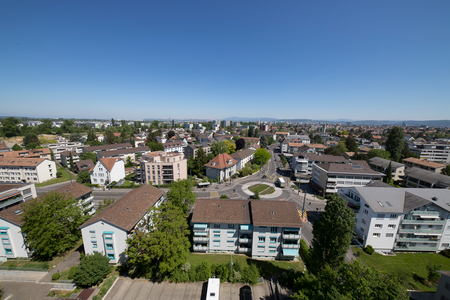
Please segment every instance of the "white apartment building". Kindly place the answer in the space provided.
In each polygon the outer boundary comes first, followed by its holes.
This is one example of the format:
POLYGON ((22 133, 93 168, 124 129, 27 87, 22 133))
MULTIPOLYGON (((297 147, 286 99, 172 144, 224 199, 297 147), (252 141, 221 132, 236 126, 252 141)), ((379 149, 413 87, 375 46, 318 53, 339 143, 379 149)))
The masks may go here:
POLYGON ((289 259, 294 260, 298 258, 299 252, 302 223, 296 208, 295 203, 291 202, 248 200, 199 199, 197 199, 191 223, 194 232, 193 245, 194 252, 207 252, 211 253, 220 252, 249 254, 252 258, 275 259, 289 259))
POLYGON ((143 230, 142 226, 144 221, 150 219, 150 213, 149 211, 151 207, 159 207, 164 200, 164 192, 150 185, 143 185, 127 194, 96 215, 79 227, 82 233, 84 248, 86 254, 92 254, 95 252, 101 252, 109 258, 111 263, 122 263, 127 259, 123 252, 127 247, 126 239, 132 237, 136 230, 143 230))
POLYGON ((372 181, 381 180, 384 174, 379 172, 373 171, 365 161, 353 161, 350 163, 339 163, 317 164, 313 164, 312 174, 312 178, 310 182, 311 186, 322 193, 323 195, 337 192, 339 188, 355 186, 364 186, 372 181))
POLYGON ((355 233, 365 248, 369 244, 378 252, 388 253, 394 251, 420 252, 425 251, 437 252, 449 248, 450 242, 450 190, 440 189, 426 189, 404 188, 400 189, 391 187, 351 187, 339 189, 339 194, 356 210, 356 220, 355 233))
POLYGON ((410 144, 409 150, 414 153, 418 155, 420 159, 425 160, 432 162, 435 162, 447 164, 450 163, 450 144, 410 144))
POLYGON ((244 150, 236 152, 230 155, 231 157, 237 161, 236 170, 238 171, 244 168, 246 164, 252 161, 254 157, 254 153, 255 151, 251 149, 244 149, 244 150))
POLYGON ((96 164, 90 171, 90 178, 92 184, 98 184, 102 186, 108 185, 114 181, 117 182, 125 178, 125 165, 123 160, 119 158, 103 158, 98 160, 96 164))
POLYGON ((174 142, 167 142, 163 143, 164 151, 167 152, 177 152, 182 154, 184 153, 183 148, 183 143, 180 141, 176 141, 174 142))
POLYGON ((57 171, 55 162, 45 158, 24 158, 0 158, 0 183, 2 182, 13 183, 22 182, 41 183, 56 178, 56 173, 57 171))
POLYGON ((33 198, 37 197, 36 190, 34 183, 20 184, 0 183, 0 210, 3 210, 11 206, 30 200, 33 198))
POLYGON ((312 168, 314 164, 340 163, 349 163, 350 161, 345 159, 343 156, 324 155, 320 155, 313 153, 299 152, 294 154, 291 159, 291 167, 295 175, 296 174, 301 174, 308 175, 312 174, 312 168))
POLYGON ((56 144, 50 144, 49 143, 48 148, 52 150, 54 157, 57 161, 61 159, 61 153, 69 151, 70 152, 83 153, 83 149, 85 146, 83 143, 79 142, 60 142, 56 144))

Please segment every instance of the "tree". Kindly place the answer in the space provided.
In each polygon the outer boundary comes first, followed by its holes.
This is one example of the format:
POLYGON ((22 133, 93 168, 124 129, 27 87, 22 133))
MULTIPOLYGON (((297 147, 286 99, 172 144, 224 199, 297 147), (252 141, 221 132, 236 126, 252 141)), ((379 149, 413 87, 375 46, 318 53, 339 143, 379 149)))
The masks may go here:
POLYGON ((323 144, 323 140, 321 136, 317 134, 318 135, 314 135, 313 140, 314 143, 317 144, 323 144))
POLYGON ((249 137, 253 137, 254 131, 253 126, 249 126, 248 132, 247 135, 249 137))
POLYGON ((17 118, 13 117, 9 117, 3 120, 2 121, 2 131, 4 136, 8 137, 12 137, 16 136, 20 134, 20 129, 18 125, 19 124, 19 120, 17 118))
POLYGON ((391 156, 389 152, 382 149, 371 149, 368 153, 368 157, 369 159, 375 157, 379 157, 387 160, 391 160, 391 156))
POLYGON ((441 170, 441 174, 445 175, 450 176, 450 165, 447 165, 446 167, 441 170))
POLYGON ((69 155, 69 163, 70 171, 73 171, 74 169, 74 162, 72 152, 70 152, 69 155))
POLYGON ((151 208, 152 220, 143 225, 132 237, 127 240, 128 248, 125 253, 128 257, 127 261, 130 266, 130 273, 138 275, 146 275, 147 278, 152 277, 163 278, 168 275, 178 267, 186 262, 190 246, 189 237, 189 228, 184 211, 178 206, 170 202, 165 202, 158 208, 151 208))
POLYGON ((129 141, 133 148, 134 146, 135 148, 135 140, 134 135, 131 135, 130 140, 129 141))
POLYGON ((223 153, 227 153, 228 149, 228 148, 227 144, 223 141, 219 141, 212 143, 210 146, 212 153, 216 156, 223 153))
POLYGON ((415 158, 419 158, 419 156, 415 153, 411 151, 409 151, 409 146, 407 142, 405 140, 404 143, 404 147, 402 153, 402 159, 408 158, 411 157, 415 158))
POLYGON ((391 154, 392 160, 397 162, 400 161, 402 152, 403 152, 405 146, 404 139, 404 133, 402 128, 398 126, 392 128, 389 134, 388 138, 386 142, 386 150, 391 154))
POLYGON ((246 143, 244 139, 242 138, 238 138, 240 139, 237 139, 235 143, 236 145, 236 151, 238 151, 245 148, 246 143))
POLYGON ((270 158, 271 158, 271 154, 265 149, 263 148, 259 148, 261 149, 257 149, 254 154, 254 160, 256 164, 261 165, 265 165, 270 158))
POLYGON ((112 127, 113 126, 115 126, 115 121, 113 117, 111 120, 112 127))
POLYGON ((86 183, 90 183, 90 176, 89 171, 85 170, 79 173, 76 179, 77 182, 82 184, 86 183))
POLYGON ((96 164, 97 160, 97 155, 93 152, 87 152, 83 154, 80 154, 80 159, 83 160, 91 159, 94 164, 96 164))
POLYGON ((386 170, 386 174, 385 172, 386 176, 384 178, 385 183, 390 184, 392 180, 392 166, 390 161, 388 168, 386 170))
POLYGON ((227 153, 230 154, 234 153, 236 150, 236 143, 235 145, 234 141, 226 140, 224 141, 227 147, 227 153))
POLYGON ((266 136, 264 135, 262 135, 260 139, 260 144, 261 148, 267 148, 268 144, 268 141, 266 136))
POLYGON ((359 150, 358 145, 356 141, 352 136, 348 136, 345 141, 346 148, 351 152, 357 153, 359 150))
POLYGON ((320 219, 313 224, 313 236, 311 254, 311 262, 312 272, 316 273, 327 265, 333 269, 343 262, 351 242, 355 225, 355 217, 353 211, 347 206, 347 202, 335 193, 327 202, 324 213, 320 219))
POLYGON ((91 287, 95 285, 99 285, 108 274, 112 271, 112 267, 109 263, 109 258, 98 252, 93 253, 95 254, 88 254, 83 257, 82 258, 73 275, 73 279, 76 284, 81 287, 87 288, 91 287))
POLYGON ((103 145, 105 144, 97 140, 94 141, 86 143, 89 144, 91 146, 98 146, 103 145))
POLYGON ((126 160, 125 167, 131 167, 133 166, 133 162, 132 161, 131 156, 128 156, 126 160))
POLYGON ((38 136, 34 133, 27 133, 24 138, 23 140, 23 144, 24 144, 26 148, 28 144, 33 143, 37 143, 35 144, 39 145, 39 141, 38 136))
POLYGON ((21 219, 24 223, 21 230, 24 234, 26 243, 30 249, 33 249, 38 259, 49 260, 58 254, 63 253, 74 246, 77 241, 81 238, 81 231, 77 229, 81 225, 90 217, 83 214, 83 208, 78 205, 74 205, 75 199, 69 194, 52 191, 38 198, 26 202, 22 204, 22 210, 21 219))
POLYGON ((101 202, 99 204, 98 208, 96 210, 96 214, 97 214, 101 211, 103 210, 110 205, 115 202, 115 199, 111 198, 107 198, 109 199, 105 199, 101 202))
POLYGON ((70 141, 73 142, 82 142, 83 140, 83 138, 81 134, 79 133, 72 133, 69 138, 70 141))
POLYGON ((87 138, 87 142, 91 142, 99 140, 97 138, 97 137, 91 129, 88 133, 87 138))
POLYGON ((12 150, 15 151, 19 151, 23 150, 22 146, 21 148, 17 143, 13 145, 12 150))
POLYGON ((182 180, 172 181, 172 182, 167 193, 167 197, 171 203, 180 208, 186 213, 189 210, 190 206, 194 206, 197 195, 194 191, 194 185, 191 180, 186 179, 182 180))
POLYGON ((172 130, 171 129, 168 133, 168 139, 169 139, 176 135, 174 131, 172 130))
POLYGON ((163 144, 156 142, 147 142, 146 145, 147 146, 154 152, 155 151, 164 151, 164 147, 163 144))
POLYGON ((114 144, 116 141, 114 133, 112 131, 108 131, 106 134, 106 144, 114 144))
POLYGON ((74 130, 74 120, 65 119, 64 118, 63 123, 60 128, 62 132, 67 133, 72 133, 74 130))

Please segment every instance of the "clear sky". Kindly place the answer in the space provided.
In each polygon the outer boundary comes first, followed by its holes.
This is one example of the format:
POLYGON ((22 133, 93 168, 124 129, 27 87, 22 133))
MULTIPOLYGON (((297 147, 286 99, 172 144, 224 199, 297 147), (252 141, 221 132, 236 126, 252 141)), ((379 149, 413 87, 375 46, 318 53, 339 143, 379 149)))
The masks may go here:
POLYGON ((406 120, 450 119, 450 0, 308 1, 304 0, 266 1, 171 0, 119 1, 53 1, 15 0, 0 2, 0 115, 12 115, 42 117, 139 119, 150 118, 187 118, 218 119, 230 117, 270 117, 277 118, 406 120))

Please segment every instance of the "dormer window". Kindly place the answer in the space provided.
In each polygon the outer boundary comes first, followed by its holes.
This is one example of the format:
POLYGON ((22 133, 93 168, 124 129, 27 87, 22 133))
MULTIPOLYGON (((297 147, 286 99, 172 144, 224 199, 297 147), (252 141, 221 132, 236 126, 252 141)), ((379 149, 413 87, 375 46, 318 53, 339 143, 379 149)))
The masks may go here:
POLYGON ((232 164, 232 160, 231 158, 228 162, 228 164, 232 164))

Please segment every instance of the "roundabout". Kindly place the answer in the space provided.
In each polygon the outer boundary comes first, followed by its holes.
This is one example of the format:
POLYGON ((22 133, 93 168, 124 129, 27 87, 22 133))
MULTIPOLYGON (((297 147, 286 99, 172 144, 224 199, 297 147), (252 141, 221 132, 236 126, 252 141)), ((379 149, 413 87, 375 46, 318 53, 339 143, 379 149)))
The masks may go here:
POLYGON ((265 195, 261 194, 258 196, 262 199, 266 199, 279 198, 283 193, 283 189, 276 187, 274 183, 273 182, 263 181, 259 181, 255 180, 255 181, 248 182, 242 185, 242 192, 249 196, 254 195, 254 193, 248 189, 252 186, 260 184, 266 185, 270 187, 274 188, 275 192, 265 195))

